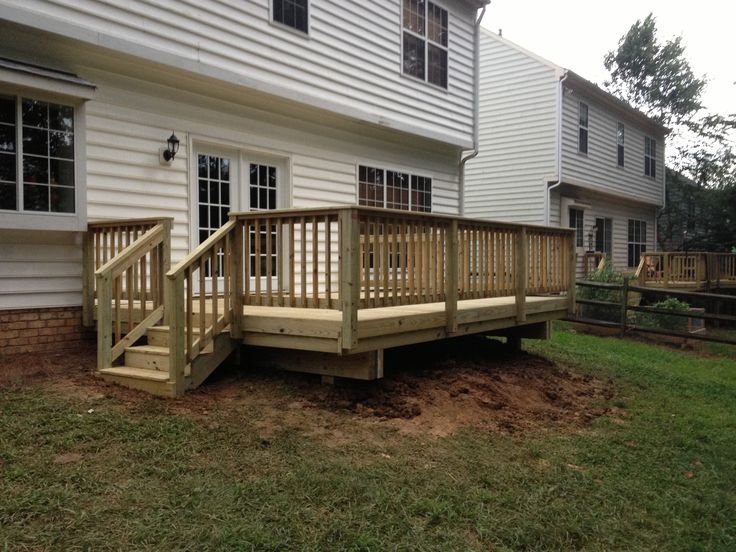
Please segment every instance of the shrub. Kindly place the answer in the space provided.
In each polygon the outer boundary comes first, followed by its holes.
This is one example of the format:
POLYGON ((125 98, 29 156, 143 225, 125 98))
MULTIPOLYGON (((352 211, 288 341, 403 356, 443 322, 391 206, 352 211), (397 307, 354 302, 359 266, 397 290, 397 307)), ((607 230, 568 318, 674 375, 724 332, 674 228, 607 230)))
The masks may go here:
MULTIPOLYGON (((578 287, 578 297, 582 299, 586 299, 609 302, 613 303, 610 307, 602 305, 581 305, 581 316, 588 319, 601 321, 620 322, 620 313, 621 291, 617 290, 601 289, 584 286, 578 287)), ((608 258, 602 268, 593 271, 586 275, 585 280, 593 282, 617 284, 623 284, 623 277, 621 273, 616 271, 608 258)))
MULTIPOLYGON (((637 312, 636 325, 641 327, 662 329, 682 332, 687 331, 688 325, 688 318, 680 316, 673 316, 665 314, 644 312, 637 312)), ((678 312, 685 312, 689 310, 690 305, 675 298, 668 298, 651 306, 658 309, 668 310, 678 312)))

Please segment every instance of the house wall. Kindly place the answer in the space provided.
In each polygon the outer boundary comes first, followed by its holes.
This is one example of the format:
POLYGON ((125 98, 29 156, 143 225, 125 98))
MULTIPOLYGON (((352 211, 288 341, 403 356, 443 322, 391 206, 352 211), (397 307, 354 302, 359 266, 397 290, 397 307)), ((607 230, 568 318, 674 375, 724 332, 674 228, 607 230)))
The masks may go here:
MULTIPOLYGON (((188 0, 127 0, 123 3, 100 0, 0 0, 0 18, 35 29, 62 35, 99 50, 101 56, 119 53, 250 89, 251 96, 267 108, 270 98, 276 97, 388 128, 397 129, 463 147, 472 146, 473 64, 473 22, 476 11, 466 3, 454 0, 443 2, 449 13, 449 84, 447 90, 401 75, 401 2, 397 0, 373 0, 369 2, 346 2, 339 0, 313 0, 310 4, 310 27, 309 36, 270 22, 270 0, 226 0, 215 2, 188 0)), ((38 40, 45 40, 44 35, 35 33, 38 40)))
POLYGON ((648 131, 625 114, 567 87, 563 97, 562 145, 562 178, 564 182, 585 187, 591 190, 615 195, 619 197, 661 206, 663 202, 664 182, 664 138, 648 131), (644 141, 646 134, 657 138, 657 178, 651 178, 644 175, 644 141), (589 107, 588 154, 578 153, 579 104, 583 100, 589 107), (617 122, 625 123, 625 163, 623 168, 617 165, 617 122))
MULTIPOLYGON (((633 219, 645 221, 647 226, 647 236, 646 249, 650 251, 656 250, 655 243, 657 207, 610 196, 599 194, 571 186, 563 186, 561 192, 558 188, 552 191, 550 225, 567 227, 569 223, 568 212, 562 212, 561 198, 571 199, 578 205, 584 206, 584 246, 578 250, 578 276, 582 278, 582 255, 588 248, 588 235, 594 226, 596 217, 612 218, 612 261, 615 268, 620 271, 631 271, 636 267, 628 267, 628 220, 633 219)), ((595 235, 592 244, 595 248, 595 235)))
POLYGON ((479 154, 466 165, 465 216, 544 224, 546 181, 555 179, 557 171, 557 107, 559 82, 555 67, 484 30, 481 34, 480 53, 481 66, 480 81, 479 154))
MULTIPOLYGON (((304 207, 357 203, 357 165, 362 164, 404 170, 432 178, 432 210, 439 213, 458 213, 458 152, 456 148, 394 133, 379 136, 355 131, 352 127, 341 128, 339 124, 323 125, 293 119, 151 82, 134 79, 82 66, 79 73, 99 86, 96 98, 86 104, 86 141, 87 216, 89 220, 173 216, 172 245, 173 262, 179 261, 191 248, 190 228, 195 222, 190 214, 196 209, 197 197, 193 196, 190 176, 191 144, 198 143, 224 147, 232 151, 254 153, 282 160, 286 169, 283 207, 304 207), (159 148, 163 146, 173 128, 182 142, 179 152, 171 167, 159 164, 159 148)), ((67 232, 17 233, 1 231, 0 239, 0 310, 19 308, 81 305, 81 240, 79 234, 67 232)))

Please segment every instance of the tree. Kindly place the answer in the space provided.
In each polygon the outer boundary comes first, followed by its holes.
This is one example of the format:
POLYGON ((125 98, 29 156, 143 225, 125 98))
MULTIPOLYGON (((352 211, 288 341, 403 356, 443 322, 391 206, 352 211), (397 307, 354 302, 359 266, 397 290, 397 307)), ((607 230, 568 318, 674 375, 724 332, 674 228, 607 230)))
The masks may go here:
POLYGON ((619 41, 617 49, 605 55, 604 64, 611 77, 604 84, 607 90, 671 130, 668 139, 666 181, 669 199, 666 209, 661 213, 658 221, 660 243, 664 248, 675 247, 689 249, 728 250, 734 246, 736 217, 736 114, 724 115, 709 113, 702 102, 702 94, 707 84, 705 77, 697 77, 685 56, 685 49, 680 36, 662 43, 657 38, 656 18, 651 13, 643 20, 638 20, 619 41))
POLYGON ((706 79, 697 77, 685 57, 685 49, 680 36, 662 43, 657 39, 656 18, 650 13, 643 21, 639 19, 619 41, 617 50, 607 53, 603 62, 612 77, 604 83, 607 90, 627 102, 658 122, 670 128, 668 166, 694 181, 698 186, 717 187, 736 185, 736 158, 733 132, 736 127, 736 115, 732 114, 726 116, 708 113, 700 98, 707 84, 706 79))

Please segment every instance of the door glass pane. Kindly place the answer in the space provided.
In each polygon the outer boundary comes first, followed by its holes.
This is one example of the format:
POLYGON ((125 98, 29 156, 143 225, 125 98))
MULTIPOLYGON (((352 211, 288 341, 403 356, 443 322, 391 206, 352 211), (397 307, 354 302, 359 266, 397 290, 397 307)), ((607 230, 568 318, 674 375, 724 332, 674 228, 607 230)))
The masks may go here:
MULTIPOLYGON (((199 206, 198 235, 200 244, 220 228, 228 220, 228 214, 231 209, 230 202, 230 159, 212 155, 198 154, 198 194, 199 206)), ((218 261, 217 274, 222 274, 222 255, 218 255, 218 261)), ((209 263, 206 267, 206 277, 213 276, 209 263)))
MULTIPOLYGON (((254 228, 250 233, 250 258, 251 275, 264 277, 269 275, 269 264, 271 277, 276 276, 276 258, 279 246, 275 226, 268 227, 264 225, 259 227, 257 235, 254 228), (256 250, 259 254, 260 274, 255 274, 256 268, 256 250)), ((249 167, 250 179, 250 188, 249 192, 250 200, 250 211, 272 210, 277 208, 277 190, 278 174, 277 167, 263 164, 251 163, 249 167)))

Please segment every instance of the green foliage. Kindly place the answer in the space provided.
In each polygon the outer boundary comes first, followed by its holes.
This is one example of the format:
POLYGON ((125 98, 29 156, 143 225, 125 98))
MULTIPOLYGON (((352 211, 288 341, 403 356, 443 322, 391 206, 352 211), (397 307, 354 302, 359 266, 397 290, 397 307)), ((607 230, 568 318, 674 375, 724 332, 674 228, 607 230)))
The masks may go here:
MULTIPOLYGON (((687 331, 688 325, 688 318, 680 316, 673 316, 657 313, 637 312, 636 321, 637 326, 683 332, 687 331)), ((691 306, 687 303, 674 298, 668 298, 652 305, 652 307, 659 309, 677 312, 687 312, 691 306)))
MULTIPOLYGON (((615 322, 620 321, 620 313, 621 291, 617 290, 602 289, 585 286, 579 286, 577 290, 577 296, 580 298, 608 302, 612 303, 612 306, 596 305, 581 305, 581 316, 588 319, 615 322)), ((586 281, 601 283, 619 284, 623 284, 623 277, 621 273, 615 270, 610 259, 606 259, 603 267, 592 271, 584 277, 586 281)))
POLYGON ((716 187, 732 186, 736 184, 736 157, 734 139, 736 116, 707 113, 701 101, 701 97, 706 85, 706 79, 697 77, 685 56, 685 49, 680 36, 662 43, 657 39, 656 19, 651 13, 643 20, 638 20, 620 40, 617 49, 608 53, 604 59, 604 64, 611 76, 605 83, 606 89, 673 131, 668 137, 668 166, 682 173, 699 186, 716 187))

